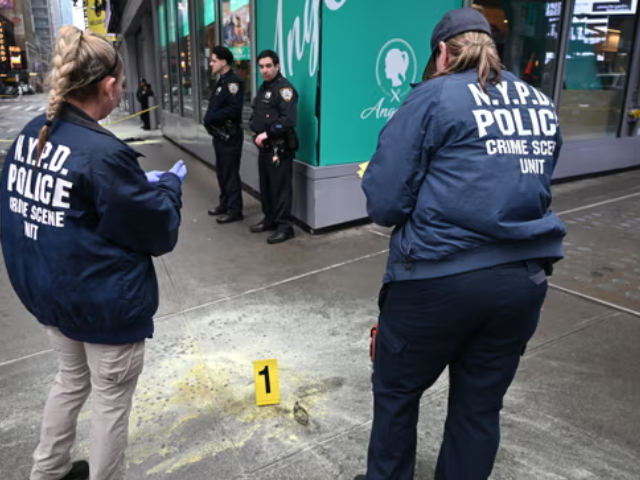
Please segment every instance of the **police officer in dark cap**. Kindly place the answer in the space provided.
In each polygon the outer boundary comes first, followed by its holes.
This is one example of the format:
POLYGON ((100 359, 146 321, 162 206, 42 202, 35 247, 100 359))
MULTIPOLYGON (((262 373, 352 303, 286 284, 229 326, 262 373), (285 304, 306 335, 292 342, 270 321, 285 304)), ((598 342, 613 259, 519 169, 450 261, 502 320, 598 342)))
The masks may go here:
POLYGON ((209 215, 218 216, 216 221, 220 224, 224 224, 241 221, 243 217, 242 187, 239 173, 243 142, 243 132, 241 127, 244 92, 244 84, 231 67, 234 59, 230 50, 223 46, 216 46, 213 50, 210 63, 213 73, 220 76, 213 90, 203 124, 213 139, 213 144, 216 157, 216 170, 219 187, 221 192, 218 206, 208 211, 209 215))
POLYGON ((253 233, 276 231, 266 240, 270 245, 284 242, 294 237, 293 221, 291 213, 293 192, 292 187, 293 162, 298 143, 296 132, 298 95, 292 84, 281 75, 278 56, 273 50, 265 50, 258 57, 260 72, 264 81, 253 102, 253 112, 249 128, 256 134, 254 141, 259 148, 259 169, 262 206, 264 217, 260 223, 251 227, 253 233))
POLYGON ((502 67, 487 20, 473 7, 449 11, 435 28, 431 41, 432 55, 423 82, 417 85, 381 132, 377 148, 362 181, 370 218, 379 225, 394 227, 379 305, 380 309, 373 364, 374 415, 367 464, 366 480, 414 480, 416 458, 417 430, 421 397, 448 367, 449 385, 447 416, 435 474, 435 480, 487 480, 491 474, 500 442, 500 413, 506 393, 513 380, 525 348, 537 327, 553 263, 563 258, 564 223, 551 211, 551 180, 562 142, 553 101, 502 67))
POLYGON ((141 78, 140 81, 136 96, 141 105, 141 108, 144 113, 141 113, 141 119, 143 123, 142 129, 146 130, 150 130, 150 116, 148 111, 149 107, 149 97, 153 96, 153 92, 150 84, 148 84, 144 78, 141 78))

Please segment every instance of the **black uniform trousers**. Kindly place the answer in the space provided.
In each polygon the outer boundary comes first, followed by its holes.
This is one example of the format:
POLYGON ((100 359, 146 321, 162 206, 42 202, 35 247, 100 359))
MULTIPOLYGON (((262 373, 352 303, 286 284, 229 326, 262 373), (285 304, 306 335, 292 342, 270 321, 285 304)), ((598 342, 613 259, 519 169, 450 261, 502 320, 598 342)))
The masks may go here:
POLYGON ((221 192, 220 197, 220 205, 225 209, 227 214, 242 213, 243 207, 242 188, 239 170, 241 160, 244 137, 243 132, 230 136, 228 140, 224 140, 221 138, 213 138, 213 144, 216 157, 216 171, 219 187, 221 192))
POLYGON ((279 150, 279 166, 273 162, 274 152, 273 148, 259 148, 259 171, 262 208, 265 226, 275 227, 278 231, 288 233, 293 231, 293 222, 291 213, 293 192, 292 185, 294 152, 286 150, 279 150))
MULTIPOLYGON (((447 418, 435 476, 435 480, 487 480, 491 473, 499 445, 500 433, 499 418, 504 396, 514 377, 526 345, 536 330, 547 287, 542 261, 526 261, 498 266, 443 278, 389 283, 383 296, 372 379, 374 395, 374 418, 368 453, 367 480, 414 480, 419 404, 422 394, 435 383, 445 368, 449 366, 449 389, 447 418)), ((429 426, 439 431, 439 426, 429 426)))
MULTIPOLYGON (((143 128, 147 130, 150 129, 150 117, 149 112, 144 112, 146 113, 141 113, 141 119, 143 123, 143 128)), ((146 98, 142 101, 140 101, 142 111, 146 110, 149 108, 148 101, 146 98)))

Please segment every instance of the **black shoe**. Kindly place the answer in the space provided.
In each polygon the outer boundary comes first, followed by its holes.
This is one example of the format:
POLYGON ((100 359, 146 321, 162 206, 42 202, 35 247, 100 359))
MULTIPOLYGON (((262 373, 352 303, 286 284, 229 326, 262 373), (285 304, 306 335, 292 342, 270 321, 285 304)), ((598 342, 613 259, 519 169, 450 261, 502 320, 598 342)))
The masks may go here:
POLYGON ((358 475, 352 480, 366 480, 366 475, 358 475))
POLYGON ((226 214, 219 216, 216 220, 218 224, 226 224, 244 220, 244 217, 242 213, 229 213, 231 214, 226 214))
POLYGON ((267 243, 272 245, 277 244, 279 244, 291 239, 294 238, 294 233, 293 231, 285 232, 278 231, 272 235, 268 238, 267 243))
POLYGON ((270 231, 275 231, 277 226, 273 225, 267 224, 263 221, 259 223, 250 227, 250 231, 253 233, 260 233, 270 231))
POLYGON ((83 460, 77 461, 72 463, 72 468, 68 474, 64 476, 61 480, 85 480, 89 479, 90 473, 89 466, 88 462, 83 460))
POLYGON ((221 206, 218 206, 213 209, 208 210, 208 214, 211 216, 215 216, 224 215, 227 213, 227 209, 221 206))

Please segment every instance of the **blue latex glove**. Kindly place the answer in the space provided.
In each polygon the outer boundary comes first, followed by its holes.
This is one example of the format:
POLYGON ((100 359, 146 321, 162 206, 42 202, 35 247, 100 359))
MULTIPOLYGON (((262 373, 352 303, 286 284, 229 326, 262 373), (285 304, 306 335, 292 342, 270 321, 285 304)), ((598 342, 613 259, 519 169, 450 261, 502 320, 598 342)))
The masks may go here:
POLYGON ((167 172, 159 171, 152 171, 150 172, 146 172, 145 174, 149 183, 157 183, 162 175, 167 172))
POLYGON ((169 173, 173 173, 174 174, 182 181, 183 181, 187 174, 187 169, 185 164, 184 166, 184 162, 183 160, 179 160, 169 171, 169 173))

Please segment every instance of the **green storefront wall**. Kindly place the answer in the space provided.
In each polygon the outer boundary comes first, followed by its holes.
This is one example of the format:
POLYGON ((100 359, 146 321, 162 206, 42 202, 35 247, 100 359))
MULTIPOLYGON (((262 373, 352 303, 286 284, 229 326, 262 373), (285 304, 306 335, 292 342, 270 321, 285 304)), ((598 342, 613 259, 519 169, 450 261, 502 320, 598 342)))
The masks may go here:
POLYGON ((434 2, 419 0, 298 0, 261 0, 256 3, 257 53, 266 48, 275 50, 280 56, 282 73, 294 84, 300 95, 298 110, 300 145, 297 158, 311 165, 326 166, 364 162, 369 160, 375 149, 380 130, 401 104, 411 88, 409 84, 419 81, 430 54, 429 40, 433 28, 447 10, 462 7, 462 0, 441 0, 434 2))

